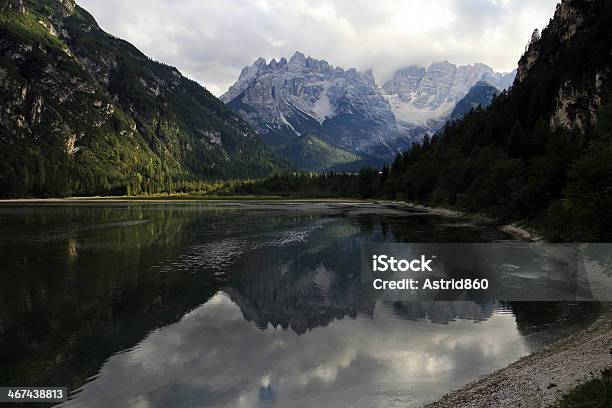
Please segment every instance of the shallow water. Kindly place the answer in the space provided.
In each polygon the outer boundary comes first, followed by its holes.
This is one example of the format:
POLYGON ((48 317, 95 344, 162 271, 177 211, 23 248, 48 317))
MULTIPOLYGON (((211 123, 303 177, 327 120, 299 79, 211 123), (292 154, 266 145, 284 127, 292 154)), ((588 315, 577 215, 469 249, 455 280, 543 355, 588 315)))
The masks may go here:
POLYGON ((487 226, 375 204, 373 203, 236 203, 125 203, 0 206, 0 385, 66 385, 73 393, 66 407, 268 407, 410 407, 430 401, 582 327, 597 313, 597 304, 558 303, 388 302, 360 280, 360 246, 366 242, 487 242, 511 239, 506 235, 487 226))

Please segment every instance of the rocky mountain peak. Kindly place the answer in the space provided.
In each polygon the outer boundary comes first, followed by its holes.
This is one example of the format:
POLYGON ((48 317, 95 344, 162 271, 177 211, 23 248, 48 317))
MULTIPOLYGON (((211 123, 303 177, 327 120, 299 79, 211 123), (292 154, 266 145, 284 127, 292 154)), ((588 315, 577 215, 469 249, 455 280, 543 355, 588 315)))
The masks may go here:
POLYGON ((259 58, 253 66, 243 69, 239 80, 220 98, 245 117, 272 146, 285 145, 287 141, 311 134, 316 134, 329 145, 352 154, 371 154, 388 158, 399 149, 394 146, 398 135, 393 113, 377 87, 371 72, 362 73, 353 68, 345 70, 297 51, 288 61, 284 57, 278 62, 274 59, 267 65, 259 58))
POLYGON ((418 127, 434 132, 442 126, 458 102, 467 95, 470 90, 478 81, 485 80, 500 90, 508 88, 513 82, 515 73, 498 73, 486 64, 476 63, 472 65, 458 66, 445 60, 433 63, 427 67, 415 65, 410 65, 397 70, 391 79, 381 86, 383 94, 391 106, 398 122, 401 131, 412 132, 418 127))
POLYGON ((471 90, 473 90, 482 87, 493 87, 493 85, 488 82, 489 81, 483 79, 477 82, 473 85, 471 90))
POLYGON ((475 83, 470 90, 467 95, 458 102, 446 121, 455 121, 461 119, 473 109, 480 107, 485 108, 489 106, 492 102, 500 93, 499 89, 485 80, 482 80, 475 83))
POLYGON ((277 60, 273 58, 270 62, 267 67, 274 70, 285 65, 287 63, 285 59, 284 59, 279 62, 275 61, 277 60))
POLYGON ((249 121, 270 145, 285 145, 288 140, 310 134, 320 135, 325 143, 353 154, 365 154, 388 158, 399 150, 409 147, 412 141, 420 139, 427 132, 435 132, 443 125, 455 106, 477 82, 485 80, 500 90, 509 87, 514 79, 514 73, 502 74, 481 63, 463 66, 457 66, 447 61, 436 62, 427 67, 410 65, 400 69, 381 88, 377 85, 372 71, 361 72, 353 68, 344 69, 296 51, 290 59, 274 59, 267 64, 263 58, 259 58, 249 67, 243 68, 238 81, 220 98, 249 121))
POLYGON ((253 64, 254 67, 256 67, 260 68, 264 66, 266 66, 266 61, 263 57, 259 57, 253 64))
POLYGON ((306 64, 306 58, 304 54, 298 51, 296 51, 289 61, 289 65, 305 66, 306 64))

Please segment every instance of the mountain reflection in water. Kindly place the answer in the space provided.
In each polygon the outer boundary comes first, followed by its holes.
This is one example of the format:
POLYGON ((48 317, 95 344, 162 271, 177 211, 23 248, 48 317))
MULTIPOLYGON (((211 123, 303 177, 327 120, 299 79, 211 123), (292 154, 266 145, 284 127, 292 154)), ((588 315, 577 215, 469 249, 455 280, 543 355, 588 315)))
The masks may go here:
POLYGON ((482 242, 509 239, 493 228, 376 204, 271 203, 197 204, 107 204, 102 205, 0 206, 0 385, 65 385, 75 392, 66 407, 195 407, 320 406, 391 407, 420 405, 481 375, 505 365, 586 324, 597 312, 597 304, 512 304, 461 302, 389 302, 360 279, 360 247, 363 242, 482 242))

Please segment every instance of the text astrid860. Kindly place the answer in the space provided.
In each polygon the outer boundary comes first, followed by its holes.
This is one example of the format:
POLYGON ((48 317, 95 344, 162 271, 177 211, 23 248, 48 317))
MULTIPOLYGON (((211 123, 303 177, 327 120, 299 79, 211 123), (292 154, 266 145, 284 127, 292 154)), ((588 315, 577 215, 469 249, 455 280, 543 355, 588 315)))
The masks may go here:
POLYGON ((462 290, 487 290, 489 287, 489 283, 487 279, 432 279, 428 278, 422 281, 410 278, 411 279, 389 280, 377 279, 373 280, 373 287, 377 290, 462 290))

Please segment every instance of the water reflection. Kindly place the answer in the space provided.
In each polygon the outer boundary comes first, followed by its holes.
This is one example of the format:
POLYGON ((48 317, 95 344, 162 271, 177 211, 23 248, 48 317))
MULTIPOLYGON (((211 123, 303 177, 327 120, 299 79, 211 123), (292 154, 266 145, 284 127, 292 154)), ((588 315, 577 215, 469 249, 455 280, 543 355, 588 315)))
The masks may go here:
POLYGON ((120 204, 0 208, 0 385, 47 385, 59 381, 78 392, 66 406, 186 406, 252 407, 259 406, 410 406, 431 399, 478 376, 502 366, 556 338, 576 330, 576 321, 584 323, 598 311, 594 305, 564 304, 547 305, 458 302, 387 302, 360 280, 360 247, 364 241, 461 242, 501 240, 509 238, 492 228, 371 204, 242 204, 160 205, 120 204))
POLYGON ((244 320, 241 309, 224 293, 218 293, 208 303, 185 316, 180 322, 152 333, 133 350, 114 356, 107 362, 96 380, 86 385, 76 399, 66 406, 85 407, 108 406, 108 389, 112 388, 118 399, 111 402, 127 407, 137 402, 146 406, 203 406, 254 407, 266 404, 283 407, 317 406, 328 407, 334 406, 393 407, 418 403, 492 369, 528 352, 528 348, 517 331, 513 316, 508 314, 495 314, 475 327, 471 321, 458 320, 445 326, 432 325, 426 320, 404 321, 397 318, 392 308, 378 307, 371 318, 358 317, 353 320, 342 320, 323 328, 317 328, 302 336, 288 330, 270 328, 259 330, 244 320))

